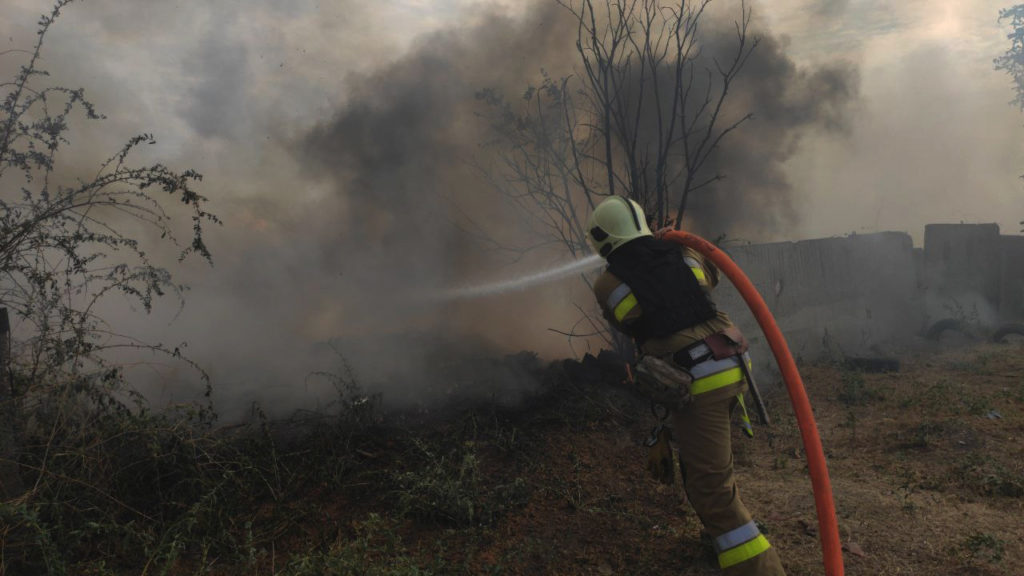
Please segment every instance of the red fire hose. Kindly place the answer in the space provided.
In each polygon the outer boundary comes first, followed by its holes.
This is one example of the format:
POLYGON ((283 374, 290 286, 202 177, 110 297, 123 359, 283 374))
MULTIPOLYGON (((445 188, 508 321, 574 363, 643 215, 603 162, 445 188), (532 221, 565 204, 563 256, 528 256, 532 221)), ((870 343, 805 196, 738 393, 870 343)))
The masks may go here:
POLYGON ((836 516, 829 476, 821 442, 808 398, 794 360, 783 336, 765 302, 749 279, 728 255, 706 240, 688 232, 672 230, 665 233, 662 238, 693 248, 711 260, 731 281, 744 299, 764 333, 781 371, 794 409, 804 445, 816 505, 826 576, 843 576, 844 570, 836 516))

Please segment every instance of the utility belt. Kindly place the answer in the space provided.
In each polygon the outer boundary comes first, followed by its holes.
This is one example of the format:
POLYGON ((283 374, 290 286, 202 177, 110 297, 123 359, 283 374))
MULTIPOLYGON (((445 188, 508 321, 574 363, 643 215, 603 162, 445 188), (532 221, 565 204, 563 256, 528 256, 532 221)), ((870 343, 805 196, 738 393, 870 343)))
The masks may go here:
MULTIPOLYGON (((694 396, 707 393, 743 379, 744 372, 740 363, 740 359, 750 366, 751 358, 746 352, 734 353, 728 356, 716 356, 706 339, 680 349, 672 357, 672 362, 677 366, 688 372, 694 381, 690 384, 690 394, 694 396)), ((715 334, 712 338, 722 334, 715 334)))
POLYGON ((751 363, 747 350, 747 343, 738 330, 732 328, 725 332, 717 333, 675 352, 672 356, 673 363, 689 373, 693 380, 690 389, 692 395, 697 395, 715 390, 745 379, 751 363), (744 370, 743 362, 748 370, 744 370))
POLYGON ((742 335, 737 329, 731 327, 725 331, 711 335, 703 340, 681 349, 669 356, 659 357, 644 355, 636 365, 637 381, 641 388, 661 404, 670 408, 676 408, 689 402, 691 397, 721 388, 749 378, 750 358, 746 353, 747 345, 742 335))

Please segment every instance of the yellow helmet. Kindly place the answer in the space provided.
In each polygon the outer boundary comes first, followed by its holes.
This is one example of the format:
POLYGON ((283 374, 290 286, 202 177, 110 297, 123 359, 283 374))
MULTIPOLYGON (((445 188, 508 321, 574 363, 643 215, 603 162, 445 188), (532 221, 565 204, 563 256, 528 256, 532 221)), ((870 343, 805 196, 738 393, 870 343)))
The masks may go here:
POLYGON ((652 235, 647 223, 642 207, 635 201, 616 195, 606 199, 596 206, 591 214, 587 224, 587 237, 595 251, 605 258, 621 245, 638 237, 652 235))

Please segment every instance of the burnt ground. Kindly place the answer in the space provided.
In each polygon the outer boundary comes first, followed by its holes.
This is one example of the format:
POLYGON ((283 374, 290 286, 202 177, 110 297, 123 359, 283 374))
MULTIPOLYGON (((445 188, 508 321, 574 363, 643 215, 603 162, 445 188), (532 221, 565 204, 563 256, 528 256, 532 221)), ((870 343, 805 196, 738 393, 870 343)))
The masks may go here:
MULTIPOLYGON (((174 542, 154 541, 149 557, 116 552, 126 548, 117 530, 94 535, 91 549, 68 567, 72 574, 185 574, 536 575, 717 574, 714 558, 678 485, 662 486, 647 477, 643 441, 654 422, 646 402, 621 387, 622 371, 614 361, 557 362, 544 367, 528 354, 506 358, 537 383, 533 394, 512 405, 473 398, 428 410, 382 415, 360 399, 347 404, 348 421, 321 419, 298 430, 280 426, 273 442, 253 443, 255 456, 234 469, 254 480, 192 505, 204 515, 191 514, 173 527, 174 542), (220 533, 232 545, 213 546, 220 533)), ((804 365, 801 370, 829 462, 847 575, 1004 575, 1024 572, 1024 342, 1007 344, 941 345, 900 358, 899 371, 872 373, 872 364, 833 362, 804 365)), ((823 573, 815 509, 801 440, 785 389, 765 383, 774 426, 758 428, 752 441, 733 431, 737 471, 742 496, 793 576, 823 573)), ((4 548, 11 574, 19 574, 10 537, 4 548)))

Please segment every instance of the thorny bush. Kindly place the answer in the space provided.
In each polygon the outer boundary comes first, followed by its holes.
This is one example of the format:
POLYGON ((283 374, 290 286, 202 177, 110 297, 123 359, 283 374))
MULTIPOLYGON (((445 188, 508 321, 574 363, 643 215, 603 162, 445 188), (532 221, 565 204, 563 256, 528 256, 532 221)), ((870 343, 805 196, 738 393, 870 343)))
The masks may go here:
MULTIPOLYGON (((64 168, 73 122, 103 120, 81 88, 67 88, 52 81, 40 61, 47 33, 71 0, 59 0, 40 18, 34 48, 0 53, 0 58, 25 60, 8 79, 0 79, 0 305, 13 315, 11 349, 1 351, 10 362, 0 374, 0 473, 0 497, 0 571, 65 573, 68 559, 86 549, 99 558, 114 557, 127 550, 152 560, 175 556, 179 537, 202 530, 209 532, 220 519, 205 517, 208 500, 243 497, 232 486, 235 473, 249 464, 227 453, 206 433, 215 418, 209 404, 182 408, 183 413, 153 414, 125 380, 124 374, 111 357, 127 349, 157 352, 181 359, 180 348, 146 343, 119 333, 96 312, 103 301, 116 296, 133 300, 149 312, 156 298, 183 290, 129 230, 159 238, 157 244, 170 245, 181 260, 194 253, 210 263, 203 227, 220 221, 205 208, 206 199, 193 188, 202 176, 193 170, 178 171, 159 163, 138 165, 133 159, 139 148, 156 142, 149 133, 133 137, 87 176, 64 168), (190 239, 180 242, 173 216, 183 208, 191 217, 190 239)), ((205 374, 196 368, 210 392, 205 374)))
POLYGON ((127 348, 158 348, 174 356, 177 350, 150 346, 117 334, 95 312, 100 301, 117 293, 129 297, 150 311, 155 298, 182 288, 173 283, 170 272, 154 263, 138 239, 122 231, 149 227, 164 241, 176 245, 181 260, 193 252, 210 262, 211 255, 203 240, 204 225, 220 221, 204 209, 205 199, 192 188, 202 177, 192 170, 176 171, 161 164, 134 166, 128 159, 139 147, 156 142, 149 133, 132 137, 115 154, 104 160, 93 175, 84 179, 58 170, 59 155, 69 143, 70 120, 78 112, 90 120, 104 119, 85 96, 84 90, 46 84, 49 74, 39 67, 45 35, 69 0, 59 0, 49 15, 42 16, 34 49, 11 81, 0 83, 0 271, 0 303, 11 309, 19 321, 16 358, 30 388, 22 394, 34 395, 32 387, 65 376, 84 379, 103 370, 102 352, 127 348), (191 240, 179 244, 170 213, 160 203, 175 198, 191 213, 191 240))

